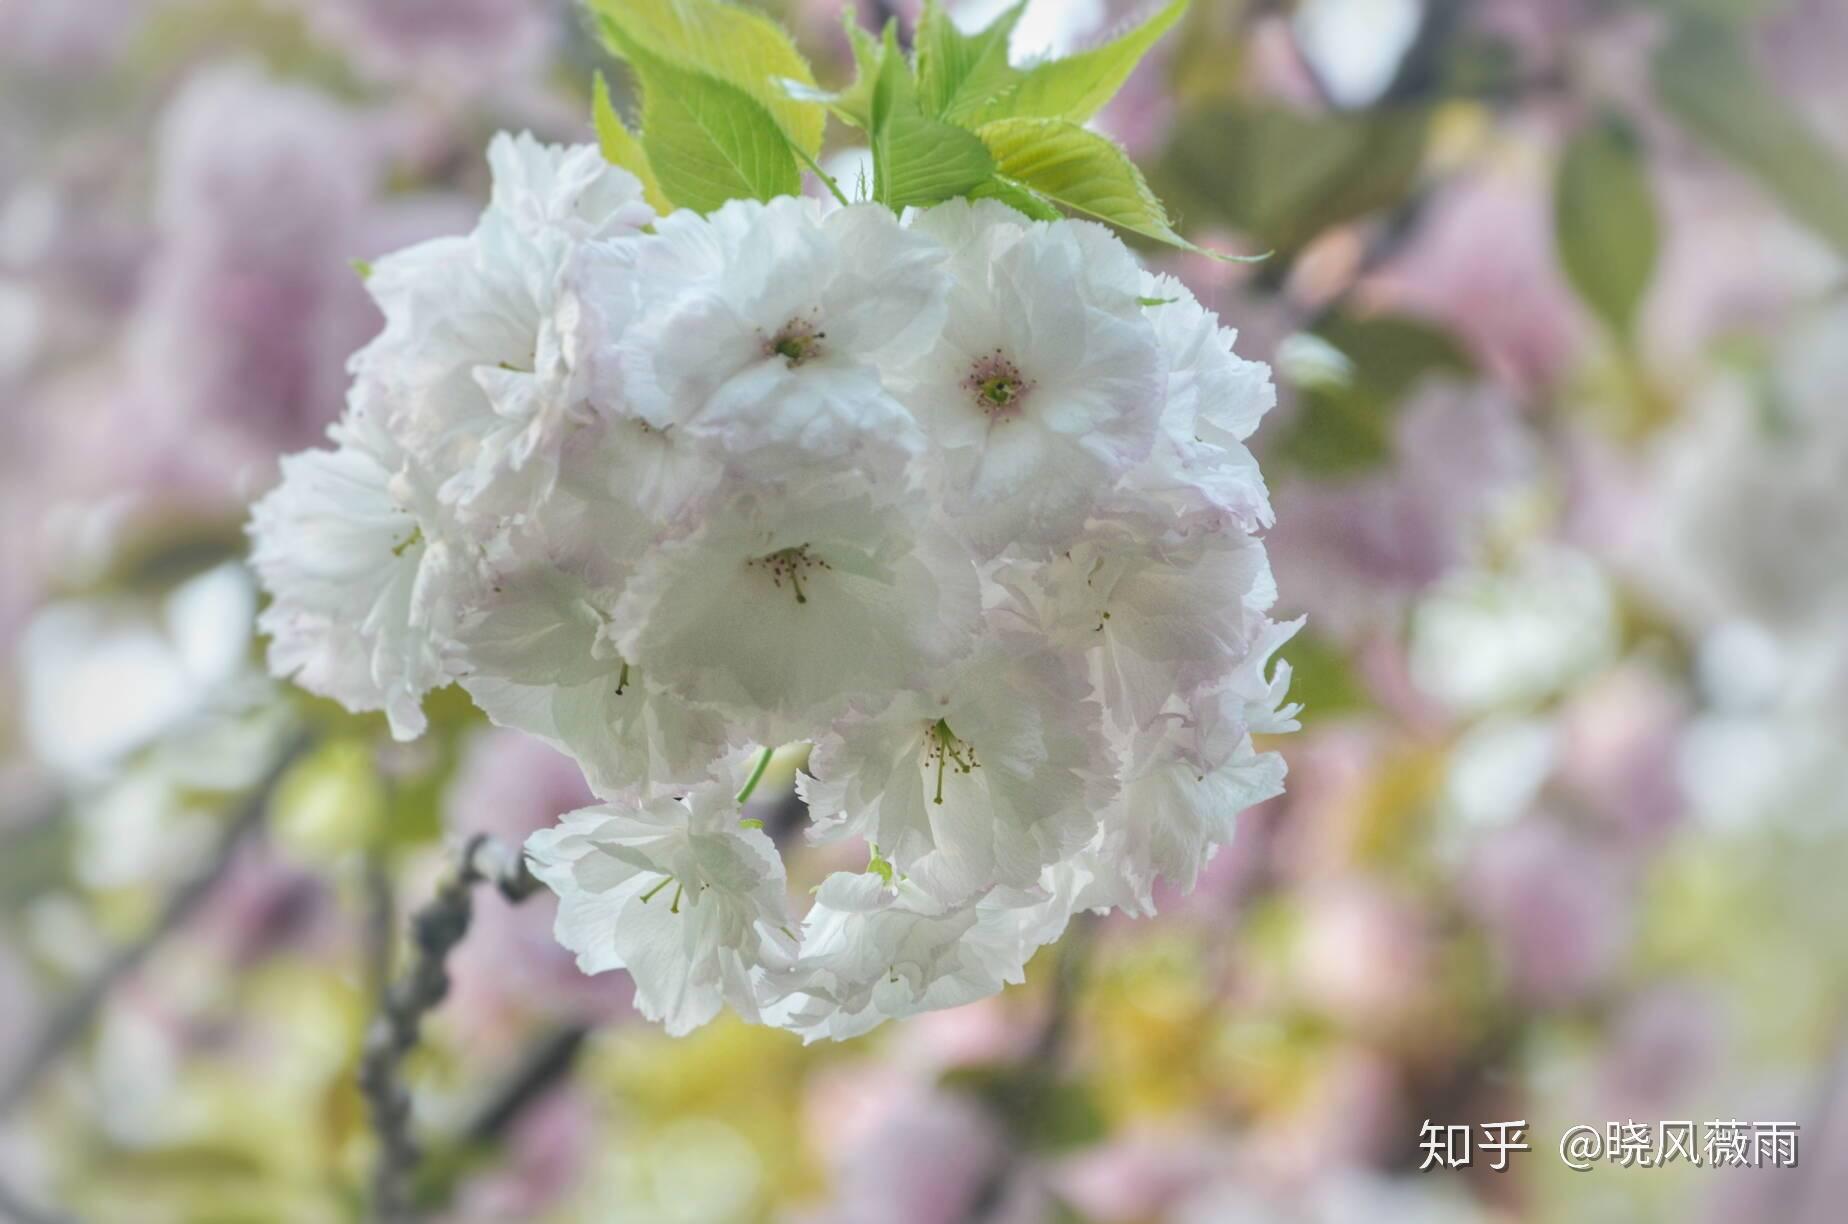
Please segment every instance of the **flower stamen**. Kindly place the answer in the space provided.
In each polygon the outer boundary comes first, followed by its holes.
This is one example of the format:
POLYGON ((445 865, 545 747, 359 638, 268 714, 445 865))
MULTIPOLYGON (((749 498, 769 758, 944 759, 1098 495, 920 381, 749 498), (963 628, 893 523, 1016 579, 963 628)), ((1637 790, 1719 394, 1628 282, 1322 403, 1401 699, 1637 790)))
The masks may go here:
POLYGON ((831 568, 824 559, 809 552, 807 544, 784 549, 752 560, 748 564, 761 568, 770 575, 775 586, 781 590, 785 580, 789 582, 797 604, 805 604, 809 601, 802 587, 803 580, 816 569, 827 570, 831 568))
POLYGON ((788 321, 775 335, 765 342, 765 356, 781 356, 791 370, 820 354, 826 333, 817 329, 812 321, 797 316, 788 321))
POLYGON ((946 720, 940 719, 927 728, 926 737, 927 745, 924 760, 925 769, 929 769, 934 760, 936 770, 936 783, 933 803, 940 806, 943 802, 943 786, 946 770, 953 765, 957 772, 968 774, 980 766, 973 745, 959 739, 950 728, 946 720))
POLYGON ((1022 398, 1031 392, 1035 384, 1023 376, 1015 363, 1009 360, 998 349, 976 361, 961 385, 970 393, 975 406, 992 419, 1019 415, 1022 398))

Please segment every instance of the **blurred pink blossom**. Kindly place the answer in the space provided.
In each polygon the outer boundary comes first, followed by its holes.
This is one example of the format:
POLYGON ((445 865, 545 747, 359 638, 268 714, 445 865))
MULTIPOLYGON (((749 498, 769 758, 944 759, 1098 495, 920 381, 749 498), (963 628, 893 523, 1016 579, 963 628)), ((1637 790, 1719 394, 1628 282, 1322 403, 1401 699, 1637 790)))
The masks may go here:
POLYGON ((1481 840, 1462 882, 1463 892, 1486 929, 1510 988, 1517 997, 1536 1005, 1559 1006, 1578 1001, 1607 981, 1629 946, 1630 884, 1620 863, 1598 845, 1544 817, 1532 817, 1481 840))
POLYGON ((520 76, 536 72, 544 65, 567 6, 548 0, 280 0, 301 9, 315 33, 344 52, 364 72, 380 81, 420 84, 442 93, 479 95, 520 76))
POLYGON ((1553 140, 1540 123, 1506 132, 1507 145, 1492 161, 1439 191, 1411 241, 1363 285, 1361 296, 1372 308, 1408 313, 1431 321, 1459 336, 1495 380, 1519 396, 1555 385, 1578 357, 1588 334, 1586 319, 1561 271, 1554 248, 1551 168, 1553 140))
POLYGON ((1106 1143, 1059 1161, 1049 1179, 1057 1193, 1096 1224, 1127 1224, 1160 1217, 1169 1207, 1207 1181, 1223 1160, 1222 1143, 1198 1125, 1132 1126, 1106 1143))
POLYGON ((0 60, 36 72, 93 71, 120 52, 135 36, 146 17, 173 0, 7 0, 0 8, 0 60))
POLYGON ((1428 586, 1465 561, 1482 534, 1489 511, 1532 468, 1532 447, 1516 411, 1504 396, 1433 383, 1402 407, 1393 426, 1392 454, 1384 469, 1341 482, 1281 480, 1273 498, 1279 520, 1267 537, 1286 612, 1307 612, 1318 633, 1348 638, 1368 626, 1391 625, 1402 600, 1428 586))
POLYGON ((1603 1101, 1600 1106, 1611 1117, 1692 1117, 1705 1105, 1703 1089, 1724 1049, 1725 1018, 1713 993, 1693 984, 1670 983, 1642 989, 1615 1016, 1603 1056, 1603 1101))
POLYGON ((452 1210, 440 1217, 452 1224, 489 1224, 533 1218, 559 1205, 597 1160, 599 1144, 608 1142, 601 1129, 603 1121, 582 1089, 570 1087, 547 1094, 515 1117, 498 1152, 495 1167, 463 1182, 452 1210))
POLYGON ((814 1142, 827 1159, 832 1179, 826 1206, 798 1217, 806 1224, 957 1224, 970 1218, 970 1210, 1005 1155, 1006 1146, 994 1120, 974 1099, 937 1088, 927 1078, 911 1075, 878 1063, 833 1064, 813 1074, 806 1109, 814 1142))
POLYGON ((1414 1021, 1428 994, 1428 984, 1436 969, 1436 950, 1427 918, 1413 901, 1366 877, 1356 876, 1314 883, 1299 893, 1303 927, 1294 960, 1299 990, 1312 1008, 1354 1032, 1392 1034, 1414 1021))
POLYGON ((309 89, 267 80, 250 66, 230 65, 205 70, 192 79, 168 109, 158 136, 157 246, 130 336, 134 385, 153 421, 178 428, 196 445, 201 420, 209 425, 207 441, 241 437, 260 456, 315 443, 344 402, 347 356, 374 333, 380 320, 352 264, 414 237, 457 226, 458 212, 423 201, 378 203, 385 167, 366 118, 309 89))
POLYGON ((1625 846, 1641 848, 1656 845, 1682 818, 1684 803, 1676 766, 1681 731, 1688 715, 1685 698, 1663 676, 1639 664, 1621 666, 1570 697, 1560 715, 1564 739, 1558 755, 1560 782, 1604 819, 1625 846))

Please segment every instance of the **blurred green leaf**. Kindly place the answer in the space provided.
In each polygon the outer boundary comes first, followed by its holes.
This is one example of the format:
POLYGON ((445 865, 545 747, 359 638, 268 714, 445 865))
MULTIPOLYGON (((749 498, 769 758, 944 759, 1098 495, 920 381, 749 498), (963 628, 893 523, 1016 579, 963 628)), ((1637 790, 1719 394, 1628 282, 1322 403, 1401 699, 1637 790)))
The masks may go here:
POLYGON ((14 914, 48 890, 61 886, 66 879, 76 839, 76 829, 68 814, 60 807, 52 807, 0 835, 0 914, 14 914))
POLYGON ((974 1097, 1018 1135, 1030 1150, 1046 1152, 1069 1150, 1097 1142, 1108 1136, 1109 1124, 1090 1089, 1081 1081, 1055 1076, 1043 1068, 1031 1065, 981 1064, 957 1068, 946 1073, 941 1080, 943 1088, 974 1097))
POLYGON ((1060 119, 1081 124, 1093 117, 1121 88, 1146 53, 1178 21, 1188 6, 1188 0, 1171 0, 1139 25, 1101 46, 1061 58, 1049 60, 1017 72, 1013 83, 1003 92, 960 116, 975 127, 1001 119, 1018 118, 1060 119))
POLYGON ((1371 709, 1374 704, 1346 652, 1330 641, 1312 632, 1302 631, 1291 639, 1279 653, 1291 666, 1289 701, 1303 704, 1306 716, 1320 719, 1371 709))
POLYGON ((894 28, 888 24, 877 83, 872 94, 872 150, 875 169, 875 199, 890 207, 927 206, 970 191, 988 181, 996 168, 988 150, 974 134, 923 113, 910 67, 896 48, 894 28))
POLYGON ((1263 244, 1282 251, 1296 251, 1329 228, 1401 202, 1413 185, 1422 159, 1428 116, 1422 108, 1391 108, 1365 113, 1311 114, 1239 101, 1225 101, 1198 109, 1177 123, 1171 144, 1151 175, 1158 191, 1193 228, 1213 221, 1254 236, 1263 244))
POLYGON ((1024 0, 1009 7, 985 28, 974 34, 965 34, 957 29, 936 0, 926 0, 914 40, 920 102, 927 114, 960 122, 1020 77, 1009 61, 1009 39, 1025 7, 1024 0))
POLYGON ((1298 409, 1286 428, 1274 437, 1266 458, 1311 476, 1327 478, 1354 475, 1386 462, 1392 454, 1392 423, 1402 399, 1425 377, 1439 373, 1468 374, 1472 364, 1453 338, 1428 324, 1404 317, 1355 318, 1337 315, 1318 327, 1319 336, 1347 357, 1352 367, 1347 379, 1300 389, 1298 409))
POLYGON ((980 128, 977 133, 994 157, 996 175, 1003 185, 1019 188, 1078 213, 1186 250, 1199 250, 1172 228, 1165 210, 1127 154, 1107 138, 1071 122, 1055 119, 1022 118, 997 120, 980 128))
POLYGON ((1667 109, 1700 140, 1756 177, 1798 221, 1812 228, 1842 252, 1848 253, 1848 169, 1783 99, 1753 61, 1743 31, 1727 22, 1691 17, 1681 21, 1657 51, 1652 65, 1656 90, 1667 109))
POLYGON ((1582 129, 1570 142, 1560 162, 1555 188, 1556 239, 1564 270, 1577 292, 1614 334, 1627 343, 1633 334, 1637 313, 1657 263, 1660 239, 1656 207, 1637 136, 1622 119, 1610 115, 1582 129))
POLYGON ((765 14, 715 0, 588 0, 603 37, 613 52, 634 64, 632 52, 638 49, 663 63, 731 87, 755 100, 793 145, 812 158, 820 152, 825 123, 824 109, 814 101, 793 95, 779 83, 786 80, 813 87, 815 83, 810 67, 782 28, 765 14))
POLYGON ((593 121, 601 151, 607 161, 632 173, 641 182, 647 202, 661 215, 672 211, 672 204, 660 188, 642 145, 624 124, 613 104, 606 79, 599 71, 594 77, 593 92, 593 121))

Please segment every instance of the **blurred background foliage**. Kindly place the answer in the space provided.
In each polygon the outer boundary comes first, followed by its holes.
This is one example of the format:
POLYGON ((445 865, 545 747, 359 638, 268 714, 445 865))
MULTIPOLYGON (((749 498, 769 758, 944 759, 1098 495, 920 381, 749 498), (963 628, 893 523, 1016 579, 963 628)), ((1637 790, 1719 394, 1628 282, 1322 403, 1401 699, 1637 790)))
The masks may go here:
MULTIPOLYGON (((1848 418, 1848 7, 1826 0, 1199 0, 1096 125, 1129 148, 1193 240, 1271 258, 1237 266, 1150 249, 1276 369, 1282 402, 1258 438, 1280 518, 1270 538, 1285 610, 1312 617, 1289 651, 1306 730, 1288 741, 1291 794, 1249 815, 1197 891, 1149 921, 1089 923, 1037 960, 1026 988, 831 1048, 725 1020, 678 1042, 631 1018, 624 981, 582 978, 549 940, 549 903, 481 897, 446 1000, 412 1059, 420 1210, 452 1221, 1054 1221, 1835 1220, 1848 1185, 1848 418), (1569 1124, 1667 1118, 1798 1122, 1799 1170, 1563 1168, 1553 1149, 1569 1124), (1523 1119, 1533 1147, 1507 1170, 1420 1171, 1419 1125, 1523 1119)), ((241 509, 339 410, 345 356, 378 324, 350 263, 468 224, 484 190, 483 145, 502 126, 588 141, 592 74, 623 80, 560 0, 10 0, 0 10, 0 635, 0 1217, 117 1221, 335 1221, 365 1217, 376 1144, 356 1080, 366 1022, 457 837, 484 831, 512 841, 587 798, 569 765, 440 694, 418 745, 263 678, 241 509)), ((1015 52, 1083 46, 1134 14, 1117 0, 1033 0, 1015 52)), ((835 2, 770 3, 829 84, 851 72, 835 2)), ((789 835, 791 758, 754 801, 789 835)), ((866 156, 836 127, 825 163, 848 184, 866 156)), ((861 2, 853 19, 908 30, 912 5, 861 2)), ((831 866, 792 839, 800 884, 831 866)))

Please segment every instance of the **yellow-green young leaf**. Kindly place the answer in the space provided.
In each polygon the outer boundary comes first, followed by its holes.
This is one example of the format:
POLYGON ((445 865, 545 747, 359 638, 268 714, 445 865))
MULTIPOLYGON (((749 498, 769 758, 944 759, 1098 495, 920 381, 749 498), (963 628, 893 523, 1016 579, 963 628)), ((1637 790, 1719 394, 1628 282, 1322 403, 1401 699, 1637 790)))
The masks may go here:
POLYGON ((607 82, 599 71, 595 76, 593 90, 593 120, 601 151, 607 161, 634 174, 642 184, 646 200, 657 213, 664 215, 672 211, 672 204, 662 192, 642 145, 623 123, 612 102, 607 82))
POLYGON ((800 191, 800 169, 788 139, 767 110, 746 92, 706 75, 671 65, 632 45, 625 51, 641 82, 643 94, 643 150, 664 195, 681 206, 707 213, 736 198, 767 199, 800 191))
POLYGON ((670 64, 725 83, 755 99, 795 145, 812 158, 820 152, 825 121, 825 110, 813 101, 792 96, 779 82, 786 80, 813 87, 815 83, 810 67, 778 24, 761 13, 716 0, 588 0, 609 49, 622 58, 633 61, 626 48, 637 47, 670 64))
POLYGON ((914 39, 920 103, 925 113, 958 123, 1013 85, 1021 75, 1009 64, 1009 39, 1025 7, 1024 0, 1011 6, 985 28, 972 35, 959 31, 936 0, 926 0, 914 39))
POLYGON ((1755 176, 1797 220, 1809 227, 1848 254, 1848 169, 1834 152, 1784 100, 1752 60, 1742 32, 1732 23, 1687 17, 1658 49, 1652 66, 1656 90, 1670 112, 1702 141, 1755 176))
POLYGON ((1631 338, 1637 312, 1655 267, 1659 244, 1657 212, 1636 136, 1625 123, 1613 116, 1588 126, 1574 137, 1562 158, 1555 187, 1556 238, 1562 265, 1579 295, 1620 339, 1631 338))
POLYGON ((888 25, 879 76, 872 97, 872 148, 875 172, 874 199, 894 209, 932 204, 967 193, 989 181, 996 166, 982 140, 966 130, 922 114, 910 68, 896 48, 894 30, 888 25))
POLYGON ((1126 153, 1108 139, 1074 123, 1055 119, 1016 118, 999 120, 982 126, 977 133, 993 156, 997 175, 1069 210, 1184 249, 1200 251, 1173 229, 1164 209, 1126 153))
POLYGON ((1046 61, 1017 73, 1018 79, 1007 89, 965 117, 972 126, 1007 118, 1054 118, 1079 123, 1089 120, 1115 95, 1147 52, 1181 18, 1189 0, 1168 0, 1144 22, 1103 45, 1063 58, 1046 61))

